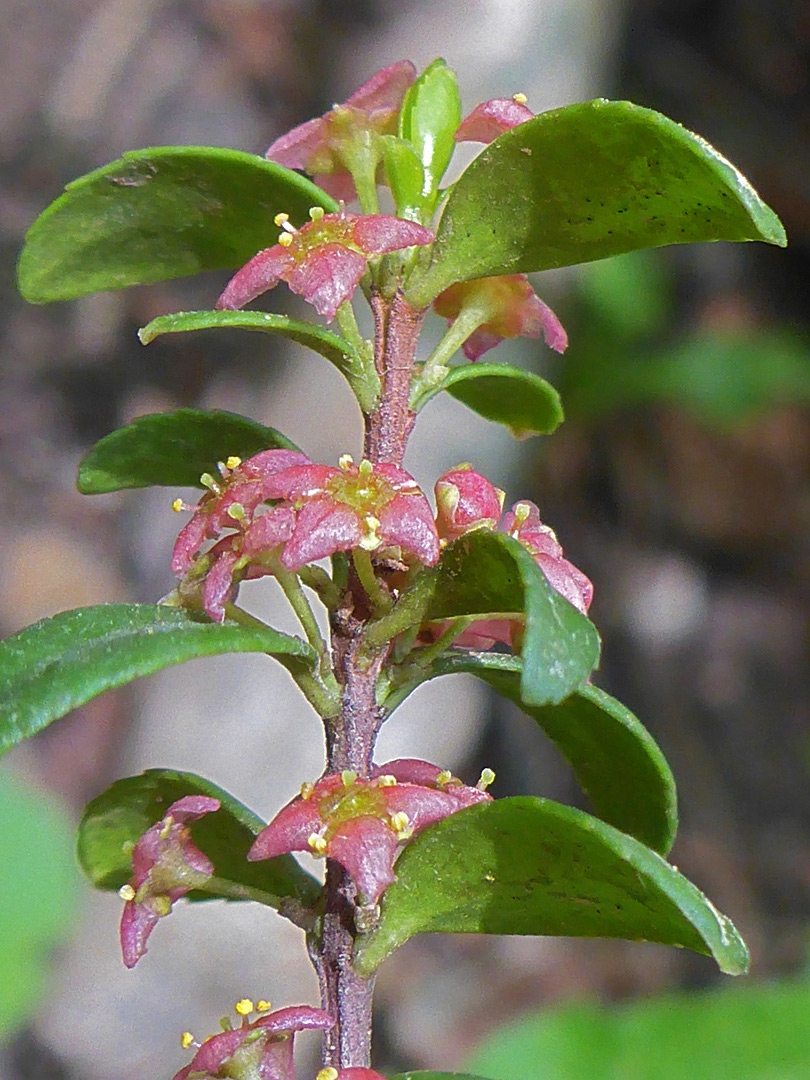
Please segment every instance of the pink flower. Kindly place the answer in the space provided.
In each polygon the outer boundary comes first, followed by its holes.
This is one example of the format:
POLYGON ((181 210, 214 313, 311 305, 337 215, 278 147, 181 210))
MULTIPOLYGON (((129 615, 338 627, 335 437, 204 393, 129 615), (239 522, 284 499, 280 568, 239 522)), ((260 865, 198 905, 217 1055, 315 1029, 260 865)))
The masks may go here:
MULTIPOLYGON (((237 1077, 241 1080, 295 1080, 293 1053, 294 1036, 298 1031, 314 1029, 326 1030, 334 1026, 334 1018, 323 1010, 309 1006, 297 1006, 284 1008, 260 1017, 251 1023, 247 1018, 254 1010, 253 1002, 244 999, 236 1004, 236 1011, 242 1018, 241 1026, 235 1029, 228 1028, 199 1044, 188 1032, 183 1035, 182 1043, 185 1048, 194 1046, 197 1051, 189 1064, 177 1072, 172 1080, 187 1080, 191 1076, 197 1080, 220 1080, 237 1077)), ((270 1007, 267 1002, 259 1001, 256 1006, 257 1011, 263 1012, 270 1007)))
POLYGON ((593 586, 589 579, 576 567, 563 557, 562 549, 553 530, 541 523, 538 508, 533 502, 525 500, 514 504, 510 512, 505 515, 500 528, 516 538, 533 556, 553 588, 583 614, 587 613, 593 598, 593 586))
POLYGON ((321 117, 306 122, 276 140, 266 152, 267 158, 287 167, 307 172, 317 185, 338 200, 352 201, 356 196, 352 172, 360 165, 367 164, 373 173, 381 157, 377 141, 380 135, 396 133, 397 119, 405 93, 416 77, 416 69, 410 61, 401 61, 378 72, 343 103, 335 106, 321 117), (363 160, 371 153, 371 162, 363 160))
POLYGON ((437 530, 442 541, 449 542, 466 533, 481 528, 495 529, 501 515, 504 493, 495 487, 484 477, 465 464, 448 471, 437 480, 434 490, 437 508, 436 520, 437 530))
POLYGON ((410 221, 387 215, 326 214, 315 206, 310 212, 312 220, 297 230, 290 225, 287 214, 277 214, 275 221, 283 230, 276 245, 261 251, 234 275, 217 301, 217 309, 237 310, 284 280, 292 290, 314 306, 319 314, 332 321, 339 307, 350 298, 363 276, 370 258, 401 249, 433 243, 435 236, 429 229, 410 221))
POLYGON ((517 93, 512 99, 493 99, 478 105, 461 123, 454 136, 456 141, 468 141, 489 143, 506 131, 533 118, 534 114, 525 104, 525 96, 517 93))
POLYGON ((204 884, 214 872, 213 864, 194 844, 186 824, 221 808, 218 799, 202 796, 187 796, 173 803, 162 820, 155 824, 137 841, 132 852, 133 877, 119 892, 125 903, 120 926, 120 935, 124 964, 131 969, 146 951, 146 941, 160 918, 170 914, 173 903, 191 890, 204 884))
POLYGON ((301 795, 291 801, 258 836, 248 855, 249 860, 269 859, 286 852, 304 851, 334 859, 348 872, 365 904, 375 904, 387 886, 395 880, 393 865, 400 845, 430 825, 463 808, 491 798, 484 790, 494 776, 486 769, 477 787, 465 786, 450 774, 429 763, 412 759, 400 759, 374 768, 370 779, 361 779, 351 772, 325 776, 313 785, 304 785, 301 795))
POLYGON ((536 338, 542 335, 547 345, 561 354, 568 345, 567 335, 556 315, 534 292, 525 275, 516 274, 484 278, 453 284, 436 298, 433 304, 434 311, 452 324, 460 317, 472 320, 473 329, 461 347, 468 360, 474 361, 505 339, 521 336, 536 338))
POLYGON ((439 542, 429 503, 413 478, 405 471, 391 464, 372 464, 364 459, 358 467, 348 455, 341 459, 340 468, 310 464, 286 469, 271 480, 272 496, 284 499, 296 509, 295 526, 291 537, 281 552, 281 562, 289 570, 296 571, 308 563, 340 551, 357 548, 373 551, 383 547, 397 547, 414 556, 426 565, 435 565, 439 556, 439 542))

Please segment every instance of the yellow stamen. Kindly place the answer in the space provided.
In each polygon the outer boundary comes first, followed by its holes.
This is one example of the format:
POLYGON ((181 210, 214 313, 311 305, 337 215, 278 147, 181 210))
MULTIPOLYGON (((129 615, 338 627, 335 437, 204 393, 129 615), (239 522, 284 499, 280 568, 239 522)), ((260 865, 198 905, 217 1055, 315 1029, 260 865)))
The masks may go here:
POLYGON ((406 813, 401 810, 391 815, 390 822, 392 827, 396 833, 398 840, 403 841, 412 837, 413 833, 413 827, 406 813))
POLYGON ((351 467, 354 463, 353 458, 350 454, 343 454, 339 459, 338 464, 341 469, 345 471, 351 467))
POLYGON ((498 488, 494 488, 501 510, 503 510, 506 494, 504 490, 498 488))
POLYGON ((520 92, 513 95, 513 100, 518 104, 525 105, 527 101, 527 97, 524 93, 520 92))
POLYGON ((314 790, 314 784, 308 782, 304 782, 301 786, 300 793, 300 797, 305 800, 308 800, 312 794, 314 790))
POLYGON ((495 779, 495 774, 493 770, 487 767, 482 770, 480 778, 476 786, 479 791, 484 791, 492 784, 495 779))
POLYGON ((179 497, 172 502, 172 509, 176 512, 180 512, 185 509, 185 505, 183 500, 179 497))
POLYGON ((240 457, 233 455, 227 458, 225 463, 227 468, 230 470, 237 468, 241 464, 242 460, 240 457))
POLYGON ((516 525, 522 525, 527 520, 531 513, 531 507, 526 503, 521 502, 516 504, 514 510, 516 525))
POLYGON ((380 520, 372 515, 367 515, 364 520, 367 531, 365 536, 360 540, 359 545, 360 548, 367 551, 372 551, 379 547, 382 541, 377 532, 381 524, 380 520))
POLYGON ((309 209, 309 215, 312 221, 320 221, 324 216, 325 212, 323 208, 319 206, 315 206, 309 209))
POLYGON ((206 472, 200 475, 200 483, 207 488, 219 495, 222 490, 220 485, 210 473, 206 472))
POLYGON ((397 779, 392 775, 386 774, 377 778, 377 785, 381 787, 397 786, 397 779))
POLYGON ((282 212, 275 215, 274 220, 274 224, 278 227, 282 227, 285 223, 289 221, 289 215, 282 212))
POLYGON ((278 244, 283 247, 288 247, 292 245, 293 239, 292 235, 286 232, 284 232, 279 235, 278 240, 278 244))
POLYGON ((316 1076, 316 1080, 337 1080, 338 1074, 338 1070, 333 1067, 325 1067, 318 1072, 316 1076))
POLYGON ((126 902, 129 902, 134 900, 136 894, 135 890, 131 884, 127 883, 120 888, 118 892, 119 897, 126 902))
POLYGON ((353 785, 357 779, 357 772, 349 770, 344 770, 341 774, 342 784, 347 788, 353 785))
POLYGON ((326 839, 320 836, 316 833, 311 833, 307 841, 309 847, 315 855, 321 855, 325 854, 328 845, 326 839))
POLYGON ((436 785, 443 786, 449 783, 453 778, 453 774, 448 770, 443 770, 436 776, 436 785))
POLYGON ((358 470, 361 475, 366 476, 370 475, 373 471, 373 466, 371 462, 367 459, 362 459, 359 465, 358 470))
POLYGON ((244 1017, 250 1015, 254 1010, 254 1004, 252 1000, 247 998, 244 998, 235 1003, 234 1008, 237 1014, 244 1017))
POLYGON ((264 999, 259 999, 256 1004, 256 1012, 263 1013, 271 1011, 272 1006, 270 1002, 264 999))
POLYGON ((194 1045, 195 1041, 193 1034, 188 1031, 182 1033, 180 1042, 183 1049, 187 1049, 194 1045))
POLYGON ((237 521, 245 520, 246 513, 242 504, 235 502, 228 507, 227 512, 228 516, 237 521))

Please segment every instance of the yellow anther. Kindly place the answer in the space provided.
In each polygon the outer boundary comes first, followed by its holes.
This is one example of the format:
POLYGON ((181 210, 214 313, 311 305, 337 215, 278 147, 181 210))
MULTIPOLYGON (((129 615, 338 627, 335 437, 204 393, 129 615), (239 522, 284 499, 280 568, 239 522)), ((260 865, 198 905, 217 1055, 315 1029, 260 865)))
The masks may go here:
POLYGON ((413 827, 407 815, 404 811, 398 811, 391 815, 390 820, 391 825, 396 833, 399 840, 405 840, 410 838, 413 834, 413 827))
POLYGON ((205 487, 217 494, 221 494, 221 487, 214 477, 209 473, 206 472, 200 475, 200 483, 205 487))
POLYGON ((242 460, 240 457, 233 455, 227 458, 225 463, 227 468, 230 470, 237 468, 241 464, 242 460))
POLYGON ((291 234, 287 232, 282 232, 278 238, 278 244, 283 247, 288 247, 293 243, 293 238, 291 234))
POLYGON ((344 770, 341 774, 342 784, 347 788, 353 785, 357 779, 357 772, 349 770, 344 770))
POLYGON ((184 510, 185 506, 184 501, 179 497, 172 502, 172 509, 176 512, 180 512, 184 510))
POLYGON ((513 95, 513 100, 518 104, 525 105, 527 101, 527 97, 523 92, 519 92, 513 95))
POLYGON ((289 215, 282 212, 275 215, 274 220, 274 224, 278 227, 283 227, 283 225, 289 221, 289 215))
POLYGON ((352 455, 348 454, 343 454, 339 459, 338 464, 341 469, 345 471, 351 467, 354 463, 352 455))
POLYGON ((385 774, 377 778, 376 784, 381 787, 389 787, 397 785, 397 780, 395 776, 389 774, 385 774))
POLYGON ((493 770, 487 767, 482 770, 479 781, 476 786, 479 791, 484 791, 492 784, 495 779, 495 774, 493 770))
POLYGON ((324 208, 318 206, 310 207, 309 214, 311 221, 320 221, 324 216, 325 212, 324 208))
POLYGON ((180 1042, 183 1049, 187 1049, 194 1045, 195 1041, 193 1034, 188 1031, 182 1033, 180 1042))
POLYGON ((235 1003, 234 1008, 237 1014, 244 1017, 250 1015, 254 1010, 254 1004, 252 1000, 247 998, 244 998, 235 1003))
POLYGON ((337 1080, 338 1074, 338 1070, 333 1067, 325 1067, 318 1072, 316 1076, 316 1080, 337 1080))
POLYGON ((270 1002, 264 999, 259 999, 256 1004, 256 1012, 263 1013, 271 1011, 272 1006, 270 1002))
POLYGON ((307 840, 308 845, 314 854, 319 855, 325 854, 328 845, 326 839, 316 833, 311 833, 307 840))
POLYGON ((358 470, 361 475, 366 476, 372 474, 373 470, 373 466, 371 462, 367 459, 362 459, 359 465, 358 470))
POLYGON ((442 770, 437 776, 435 781, 437 785, 443 786, 449 783, 453 778, 453 774, 448 770, 442 770))
POLYGON ((381 524, 380 520, 372 515, 367 515, 364 520, 366 528, 366 535, 360 540, 359 545, 362 550, 372 551, 379 547, 382 541, 377 532, 381 524))
POLYGON ((522 525, 529 517, 531 514, 531 507, 528 503, 520 502, 515 505, 514 510, 516 524, 522 525))
POLYGON ((245 520, 246 514, 245 510, 242 504, 235 502, 228 507, 227 512, 228 516, 237 521, 245 520))
POLYGON ((308 782, 304 782, 301 786, 300 793, 300 797, 305 800, 308 800, 312 794, 314 790, 314 784, 308 782))
POLYGON ((131 884, 127 883, 120 888, 118 892, 119 897, 126 902, 129 902, 135 899, 136 894, 135 890, 131 884))
POLYGON ((462 462, 455 466, 451 471, 462 471, 472 470, 472 464, 468 462, 462 462))
POLYGON ((170 914, 172 905, 171 899, 166 895, 159 895, 151 897, 150 904, 152 911, 160 917, 164 917, 170 914))
POLYGON ((503 510, 506 494, 504 490, 498 488, 494 488, 501 510, 503 510))

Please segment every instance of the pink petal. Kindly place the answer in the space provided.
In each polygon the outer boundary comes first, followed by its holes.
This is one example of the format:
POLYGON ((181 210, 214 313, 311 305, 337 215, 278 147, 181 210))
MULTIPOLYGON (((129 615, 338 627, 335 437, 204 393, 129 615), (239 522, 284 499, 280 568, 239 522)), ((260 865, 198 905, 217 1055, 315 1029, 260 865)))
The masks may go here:
POLYGON ((367 260, 363 255, 337 243, 326 243, 310 250, 299 264, 294 264, 284 276, 290 288, 314 306, 317 312, 329 321, 333 320, 339 307, 351 297, 365 272, 367 260))
POLYGON ((267 498, 278 499, 286 499, 295 503, 302 499, 310 498, 317 494, 323 494, 330 480, 341 474, 341 470, 332 466, 308 463, 292 466, 281 471, 272 477, 268 477, 265 484, 265 493, 267 498))
POLYGON ((375 904, 385 888, 395 880, 393 865, 399 842, 394 831, 377 817, 362 816, 348 820, 339 826, 329 841, 327 852, 329 856, 341 864, 351 877, 356 887, 365 897, 368 903, 375 904))
POLYGON ((374 1070, 369 1068, 361 1067, 348 1067, 337 1070, 337 1080, 386 1080, 383 1076, 374 1070))
POLYGON ((497 642, 512 646, 513 625, 510 620, 499 619, 501 620, 479 620, 473 623, 455 639, 454 645, 482 651, 490 650, 497 642))
POLYGON ((398 546, 414 555, 427 566, 433 566, 438 562, 440 551, 439 541, 432 510, 424 495, 420 494, 398 494, 385 506, 380 511, 378 517, 380 522, 379 535, 385 545, 398 546))
POLYGON ((356 217, 353 240, 367 256, 378 255, 413 246, 421 246, 433 243, 436 235, 429 229, 414 222, 389 215, 366 215, 356 217))
POLYGON ((314 183, 335 200, 347 204, 354 202, 358 198, 354 180, 349 172, 338 169, 331 174, 321 173, 315 174, 312 178, 314 183))
POLYGON ((447 791, 415 784, 399 783, 394 786, 381 788, 388 813, 404 812, 407 816, 414 833, 418 833, 431 824, 441 820, 457 811, 460 807, 457 799, 447 791))
POLYGON ((541 553, 535 556, 535 560, 553 588, 583 614, 587 613, 593 594, 593 586, 587 577, 565 558, 553 558, 541 553))
POLYGON ((279 244, 259 252, 232 277, 216 304, 217 310, 237 310, 275 286, 295 264, 295 258, 279 244))
POLYGON ((184 823, 196 820, 205 815, 220 809, 221 804, 219 800, 212 797, 200 795, 190 795, 182 798, 170 805, 164 818, 170 816, 176 821, 184 823))
POLYGON ((359 110, 370 112, 378 110, 386 110, 399 111, 405 94, 416 77, 416 69, 412 62, 403 60, 380 70, 360 87, 346 100, 345 104, 359 110))
POLYGON ((189 1071, 193 1073, 200 1072, 218 1075, 222 1065, 230 1059, 251 1032, 251 1026, 219 1033, 207 1039, 197 1051, 190 1064, 189 1071))
POLYGON ((489 143, 506 131, 525 122, 535 116, 526 105, 509 98, 507 99, 495 99, 479 104, 461 123, 454 136, 456 141, 469 141, 489 143))
POLYGON ((286 449, 276 448, 259 452, 242 462, 238 468, 240 474, 247 478, 264 479, 269 476, 294 466, 311 464, 311 460, 303 453, 286 449))
POLYGON ((208 526, 209 514, 205 511, 198 510, 180 531, 174 546, 171 559, 171 569, 177 578, 183 578, 193 564, 194 558, 205 540, 208 526))
POLYGON ((486 352, 500 344, 505 338, 489 331, 484 327, 478 327, 462 345, 462 351, 469 360, 475 362, 486 352))
POLYGON ((281 553, 281 561, 288 570, 295 572, 305 565, 340 551, 348 550, 358 546, 363 536, 363 524, 357 511, 336 502, 329 495, 307 502, 298 513, 292 538, 287 543, 281 553))
POLYGON ((159 920, 159 916, 146 904, 133 901, 127 901, 124 906, 120 926, 120 938, 122 950, 123 961, 126 967, 130 969, 134 967, 138 961, 147 951, 146 942, 152 931, 159 920))
POLYGON ((450 540, 460 536, 471 530, 483 527, 494 529, 501 515, 501 496, 495 487, 483 476, 471 468, 457 468, 444 473, 435 484, 435 495, 437 507, 437 529, 443 538, 450 540))
POLYGON ((237 551, 231 549, 222 551, 215 559, 205 578, 202 593, 202 600, 203 608, 210 618, 217 623, 223 623, 225 616, 225 605, 236 596, 236 586, 233 580, 234 569, 241 556, 237 551))
POLYGON ((382 765, 374 766, 370 775, 374 778, 385 775, 393 775, 399 782, 417 784, 426 786, 435 784, 439 776, 444 771, 438 766, 420 759, 413 759, 402 758, 392 760, 382 765))
POLYGON ((248 861, 258 861, 294 851, 311 851, 308 842, 309 836, 321 829, 323 822, 316 803, 311 799, 307 800, 299 797, 288 803, 258 835, 247 855, 248 861))
POLYGON ((566 350, 568 343, 567 333, 558 318, 549 306, 533 293, 525 316, 524 326, 519 333, 529 337, 537 337, 542 332, 545 343, 551 348, 560 353, 566 350))
POLYGON ((329 126, 324 116, 307 121, 299 125, 273 142, 266 152, 265 157, 289 168, 312 172, 311 162, 330 155, 328 148, 329 126))
POLYGON ((319 1008, 301 1005, 286 1007, 262 1017, 255 1022, 253 1027, 261 1028, 270 1032, 295 1032, 314 1029, 329 1030, 334 1024, 334 1018, 327 1012, 319 1008))
POLYGON ((290 508, 285 506, 276 506, 266 514, 254 520, 245 533, 242 545, 242 555, 251 558, 264 554, 280 544, 290 539, 293 532, 295 517, 294 511, 290 508))

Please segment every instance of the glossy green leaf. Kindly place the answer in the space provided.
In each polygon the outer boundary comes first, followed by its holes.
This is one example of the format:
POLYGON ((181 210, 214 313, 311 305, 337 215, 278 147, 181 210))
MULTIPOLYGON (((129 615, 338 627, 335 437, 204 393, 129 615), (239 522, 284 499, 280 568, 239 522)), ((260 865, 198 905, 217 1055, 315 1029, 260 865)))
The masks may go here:
POLYGON ((132 877, 131 846, 153 825, 162 819, 171 804, 186 795, 205 795, 221 800, 221 808, 188 825, 195 843, 213 862, 215 876, 235 887, 221 891, 194 891, 186 895, 189 900, 205 900, 221 896, 226 899, 255 899, 277 906, 282 898, 294 898, 311 905, 321 892, 321 885, 289 855, 259 862, 248 862, 246 856, 253 841, 266 823, 227 792, 195 774, 165 769, 151 769, 140 775, 119 780, 87 805, 78 829, 77 852, 80 866, 91 883, 101 890, 117 890, 132 877), (245 891, 244 897, 238 896, 241 886, 245 891))
POLYGON ((383 160, 386 177, 393 197, 397 215, 412 220, 420 220, 423 202, 422 193, 425 184, 423 167, 420 158, 410 143, 396 136, 384 135, 379 138, 383 148, 383 160))
POLYGON ((409 286, 408 297, 417 307, 426 306, 451 283, 492 275, 543 270, 585 262, 641 248, 690 242, 759 240, 784 246, 786 238, 780 221, 735 168, 703 140, 657 112, 630 103, 598 100, 548 111, 502 135, 482 151, 458 180, 441 217, 432 262, 426 272, 409 286))
POLYGON ((216 463, 234 455, 245 459, 265 449, 276 448, 297 450, 296 445, 274 429, 242 416, 224 411, 204 411, 193 409, 181 409, 172 413, 147 415, 138 418, 130 424, 107 435, 94 445, 80 462, 76 487, 84 494, 101 494, 128 488, 151 486, 200 486, 201 473, 216 471, 216 463))
POLYGON ((676 835, 678 820, 675 782, 667 761, 652 736, 634 715, 618 701, 593 685, 584 686, 557 705, 534 706, 525 704, 520 695, 520 660, 514 657, 458 649, 434 660, 429 677, 461 672, 473 674, 513 702, 543 730, 569 762, 580 785, 600 818, 663 855, 670 851, 676 835))
POLYGON ((675 945, 713 956, 724 973, 738 974, 748 970, 748 950, 734 927, 693 884, 662 858, 631 837, 582 812, 541 798, 514 797, 470 807, 430 827, 406 847, 396 864, 397 881, 387 888, 382 900, 380 923, 359 943, 357 966, 363 974, 371 972, 396 948, 418 932, 465 932, 623 938, 675 945))
POLYGON ((339 206, 315 185, 291 170, 253 154, 212 147, 158 147, 135 151, 69 184, 64 194, 43 212, 29 230, 18 266, 19 289, 25 299, 34 303, 70 299, 94 292, 162 281, 207 270, 236 268, 247 262, 258 251, 276 243, 279 231, 273 219, 282 210, 297 224, 307 220, 309 207, 319 206, 333 213, 339 206))
POLYGON ((429 621, 473 615, 489 618, 511 613, 519 620, 525 616, 521 694, 526 703, 536 705, 560 702, 584 684, 598 663, 600 646, 598 634, 592 623, 553 589, 531 556, 516 540, 503 533, 478 530, 461 537, 448 547, 442 555, 436 587, 425 617, 429 621))
POLYGON ((73 858, 72 831, 65 812, 47 792, 29 785, 5 771, 0 776, 0 865, 2 869, 2 889, 0 893, 0 1036, 4 1036, 17 1027, 42 1003, 41 995, 53 948, 66 938, 77 911, 80 881, 73 858))
POLYGON ((5 692, 0 704, 0 751, 6 750, 102 692, 193 658, 236 652, 261 652, 273 656, 292 672, 310 671, 315 662, 315 650, 299 639, 268 628, 226 622, 219 624, 176 608, 145 604, 110 604, 67 611, 41 621, 0 643, 0 682, 5 692))
POLYGON ((810 1007, 810 982, 805 974, 798 978, 759 982, 744 981, 703 990, 667 994, 607 1005, 590 1001, 564 1005, 529 1016, 491 1033, 464 1064, 482 1075, 503 1080, 707 1080, 806 1080, 810 1077, 810 1030, 806 1021, 810 1007))
POLYGON ((563 421, 563 412, 559 394, 547 381, 531 372, 498 363, 476 363, 453 368, 432 393, 443 390, 486 419, 504 424, 516 438, 552 433, 563 421))
POLYGON ((431 209, 435 194, 455 149, 454 134, 461 120, 461 106, 456 75, 440 57, 426 68, 406 93, 399 119, 399 135, 410 142, 423 166, 423 188, 419 194, 423 205, 431 209))

